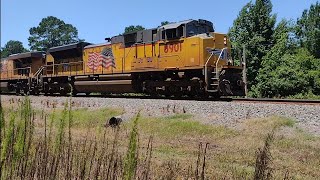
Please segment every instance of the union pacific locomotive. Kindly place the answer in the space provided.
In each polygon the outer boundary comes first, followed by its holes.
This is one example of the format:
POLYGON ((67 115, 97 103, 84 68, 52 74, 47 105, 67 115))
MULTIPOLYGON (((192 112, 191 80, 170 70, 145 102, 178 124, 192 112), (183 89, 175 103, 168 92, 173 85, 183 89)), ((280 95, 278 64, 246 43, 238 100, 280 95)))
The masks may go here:
POLYGON ((180 97, 181 96, 211 96, 215 97, 226 96, 244 96, 244 84, 242 80, 242 65, 236 65, 231 58, 230 44, 226 35, 214 32, 213 24, 205 20, 187 20, 162 26, 157 28, 127 33, 110 38, 106 38, 106 43, 100 44, 93 44, 82 42, 51 48, 46 52, 31 52, 12 55, 1 61, 1 92, 14 92, 18 94, 57 94, 61 95, 83 93, 89 94, 94 92, 103 94, 114 93, 144 93, 157 96, 159 95, 180 97))

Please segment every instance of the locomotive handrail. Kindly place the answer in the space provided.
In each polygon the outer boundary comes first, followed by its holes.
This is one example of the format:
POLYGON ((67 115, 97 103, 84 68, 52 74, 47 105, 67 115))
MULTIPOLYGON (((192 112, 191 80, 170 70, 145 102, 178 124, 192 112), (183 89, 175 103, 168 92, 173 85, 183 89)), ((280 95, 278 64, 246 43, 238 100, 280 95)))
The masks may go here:
POLYGON ((27 69, 31 69, 31 67, 27 67, 23 68, 17 68, 11 70, 16 70, 27 69))
POLYGON ((45 68, 44 66, 41 66, 33 76, 35 79, 36 77, 36 81, 38 85, 39 83, 39 77, 41 73, 42 73, 45 68))
POLYGON ((6 77, 6 78, 5 77, 5 76, 2 76, 1 79, 8 79, 9 79, 19 76, 19 78, 23 77, 24 76, 29 77, 29 76, 31 72, 31 67, 26 67, 24 68, 17 68, 9 70, 3 71, 0 72, 2 73, 6 73, 6 77), (16 71, 21 70, 26 70, 29 69, 29 72, 27 73, 23 73, 19 74, 19 71, 16 75, 15 73, 16 71))
POLYGON ((208 85, 208 72, 207 74, 208 70, 208 66, 207 66, 209 62, 209 61, 214 54, 215 53, 211 53, 211 54, 207 60, 205 64, 205 71, 204 76, 205 74, 206 89, 207 91, 208 85))
MULTIPOLYGON (((212 51, 211 50, 210 55, 205 64, 205 71, 204 75, 205 74, 206 89, 207 91, 208 85, 208 64, 210 60, 215 53, 212 51)), ((222 52, 223 54, 224 52, 227 48, 223 48, 220 53, 217 61, 216 62, 215 66, 216 74, 216 78, 219 78, 218 64, 222 56, 222 52)))
POLYGON ((65 63, 53 64, 54 65, 58 65, 71 64, 79 64, 83 63, 83 61, 79 61, 77 62, 73 62, 65 63))
POLYGON ((35 77, 36 75, 38 77, 41 72, 43 71, 44 67, 45 66, 41 66, 36 72, 33 76, 35 77))
MULTIPOLYGON (((77 69, 78 65, 80 65, 84 63, 84 61, 79 61, 77 62, 61 63, 58 64, 44 65, 45 68, 52 67, 60 67, 64 65, 69 65, 67 66, 74 67, 74 65, 77 69)), ((70 72, 70 75, 73 74, 72 71, 72 69, 65 71, 62 73, 69 72, 70 72)), ((85 73, 84 69, 81 70, 85 73)), ((77 71, 79 70, 76 70, 76 74, 77 76, 77 71)), ((51 76, 55 74, 54 73, 52 74, 51 75, 51 76)))
POLYGON ((224 54, 224 51, 228 48, 223 48, 221 52, 217 61, 216 62, 216 68, 215 66, 216 70, 216 77, 219 78, 218 65, 220 58, 221 60, 222 54, 223 52, 224 54))

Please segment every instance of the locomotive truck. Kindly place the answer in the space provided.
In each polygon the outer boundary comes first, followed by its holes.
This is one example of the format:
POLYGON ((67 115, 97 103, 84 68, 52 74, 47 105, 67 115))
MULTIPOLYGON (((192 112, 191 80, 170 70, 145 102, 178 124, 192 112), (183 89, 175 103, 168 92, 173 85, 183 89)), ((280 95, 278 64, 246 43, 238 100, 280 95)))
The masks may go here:
POLYGON ((105 39, 106 43, 98 44, 93 44, 85 42, 80 42, 51 48, 44 52, 30 52, 11 55, 1 61, 1 78, 0 82, 1 92, 14 92, 18 94, 52 94, 61 95, 83 93, 89 94, 94 92, 103 94, 114 93, 143 93, 155 96, 161 95, 178 97, 183 96, 210 96, 214 97, 227 96, 244 96, 244 84, 242 78, 242 63, 236 65, 231 58, 231 46, 226 34, 215 33, 212 22, 201 20, 188 20, 169 24, 151 29, 131 32, 105 39))

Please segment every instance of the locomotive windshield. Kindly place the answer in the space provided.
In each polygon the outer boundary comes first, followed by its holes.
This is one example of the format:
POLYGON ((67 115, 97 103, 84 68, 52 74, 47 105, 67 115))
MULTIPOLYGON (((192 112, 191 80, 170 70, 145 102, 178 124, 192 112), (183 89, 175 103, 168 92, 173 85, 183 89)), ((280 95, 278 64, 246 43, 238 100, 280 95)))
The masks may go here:
POLYGON ((193 36, 194 35, 201 34, 205 33, 212 32, 214 31, 212 23, 208 21, 202 20, 198 20, 200 21, 195 21, 188 23, 186 28, 187 33, 187 37, 193 36))

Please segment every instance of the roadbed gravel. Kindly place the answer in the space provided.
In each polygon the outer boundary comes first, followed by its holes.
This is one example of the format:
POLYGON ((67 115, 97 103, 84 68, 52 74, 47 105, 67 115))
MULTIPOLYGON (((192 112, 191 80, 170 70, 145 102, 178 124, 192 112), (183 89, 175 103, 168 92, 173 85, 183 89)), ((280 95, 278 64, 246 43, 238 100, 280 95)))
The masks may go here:
MULTIPOLYGON (((263 103, 237 102, 209 101, 183 100, 155 99, 111 98, 85 97, 72 97, 72 102, 73 108, 116 108, 120 108, 124 110, 124 114, 120 117, 125 120, 129 120, 136 115, 138 111, 141 111, 142 115, 154 117, 167 116, 184 113, 193 115, 193 119, 204 123, 221 125, 233 128, 238 128, 242 122, 248 119, 275 116, 282 116, 295 120, 297 127, 301 128, 306 131, 317 136, 320 136, 320 105, 310 104, 301 104, 263 103)), ((62 108, 68 97, 58 97, 30 96, 33 108, 42 109, 62 108)), ((5 104, 21 101, 23 97, 7 95, 1 95, 1 102, 5 104)))

